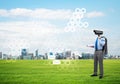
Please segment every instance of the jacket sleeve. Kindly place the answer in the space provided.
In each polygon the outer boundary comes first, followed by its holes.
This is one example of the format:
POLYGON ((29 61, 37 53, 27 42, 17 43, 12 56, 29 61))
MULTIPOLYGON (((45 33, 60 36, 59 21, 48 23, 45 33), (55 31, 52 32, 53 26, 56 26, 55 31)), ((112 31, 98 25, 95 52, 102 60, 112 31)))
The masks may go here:
POLYGON ((105 44, 105 38, 101 38, 100 41, 99 41, 101 46, 104 46, 105 44))

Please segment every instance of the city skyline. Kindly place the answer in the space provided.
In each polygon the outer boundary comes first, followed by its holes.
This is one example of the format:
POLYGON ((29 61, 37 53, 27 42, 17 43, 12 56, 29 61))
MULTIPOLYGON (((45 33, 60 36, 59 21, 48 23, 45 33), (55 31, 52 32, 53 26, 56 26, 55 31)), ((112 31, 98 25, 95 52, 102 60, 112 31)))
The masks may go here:
POLYGON ((86 52, 94 53, 94 49, 89 49, 91 48, 86 47, 86 45, 93 44, 96 38, 96 35, 94 35, 93 30, 96 29, 103 30, 105 34, 102 34, 108 38, 108 52, 109 54, 120 55, 120 40, 119 35, 120 37, 119 31, 120 23, 119 25, 120 20, 120 16, 119 18, 120 13, 120 9, 119 5, 120 1, 118 0, 108 0, 104 1, 104 0, 99 1, 95 0, 92 2, 89 0, 78 0, 74 1, 64 0, 59 0, 61 1, 55 0, 51 1, 47 0, 33 0, 35 1, 29 0, 20 0, 12 2, 13 1, 5 0, 0 0, 0 48, 0 52, 18 54, 22 48, 29 48, 30 52, 34 52, 35 49, 40 49, 41 52, 52 51, 62 51, 66 49, 73 51, 86 52), (82 9, 82 8, 86 9, 86 12, 84 16, 81 20, 83 22, 88 22, 89 26, 86 28, 79 28, 75 30, 77 31, 70 31, 66 32, 65 29, 74 12, 76 8, 82 9))

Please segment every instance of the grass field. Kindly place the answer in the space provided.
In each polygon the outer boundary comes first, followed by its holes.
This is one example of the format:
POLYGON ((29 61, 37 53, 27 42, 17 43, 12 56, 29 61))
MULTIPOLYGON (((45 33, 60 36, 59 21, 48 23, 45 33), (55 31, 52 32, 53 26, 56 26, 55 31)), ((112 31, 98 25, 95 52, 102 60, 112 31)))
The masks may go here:
POLYGON ((52 62, 52 60, 0 60, 0 84, 120 84, 120 60, 116 59, 117 60, 104 60, 104 77, 103 79, 99 79, 99 76, 95 77, 90 77, 93 71, 93 60, 61 60, 61 64, 57 65, 53 65, 52 62))

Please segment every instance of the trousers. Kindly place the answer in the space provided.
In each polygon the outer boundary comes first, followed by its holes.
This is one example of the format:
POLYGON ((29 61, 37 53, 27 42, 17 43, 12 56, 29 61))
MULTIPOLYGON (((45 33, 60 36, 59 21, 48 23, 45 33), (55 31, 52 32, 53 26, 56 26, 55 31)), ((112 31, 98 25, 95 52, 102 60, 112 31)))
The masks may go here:
POLYGON ((103 76, 103 54, 102 50, 98 51, 95 51, 94 54, 94 74, 98 75, 97 74, 98 70, 98 64, 99 62, 99 66, 100 76, 103 76))

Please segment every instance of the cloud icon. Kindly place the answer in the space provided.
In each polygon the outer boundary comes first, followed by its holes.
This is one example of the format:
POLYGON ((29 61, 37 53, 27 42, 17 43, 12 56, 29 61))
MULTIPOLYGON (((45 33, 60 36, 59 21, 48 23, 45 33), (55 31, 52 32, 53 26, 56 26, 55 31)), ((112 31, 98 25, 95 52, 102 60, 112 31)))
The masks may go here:
POLYGON ((65 32, 72 32, 77 31, 81 28, 87 28, 89 26, 88 22, 82 22, 81 19, 84 18, 84 14, 86 13, 86 9, 85 8, 81 8, 80 10, 80 8, 76 8, 72 15, 73 16, 69 19, 69 23, 68 21, 66 28, 65 26, 65 32))

